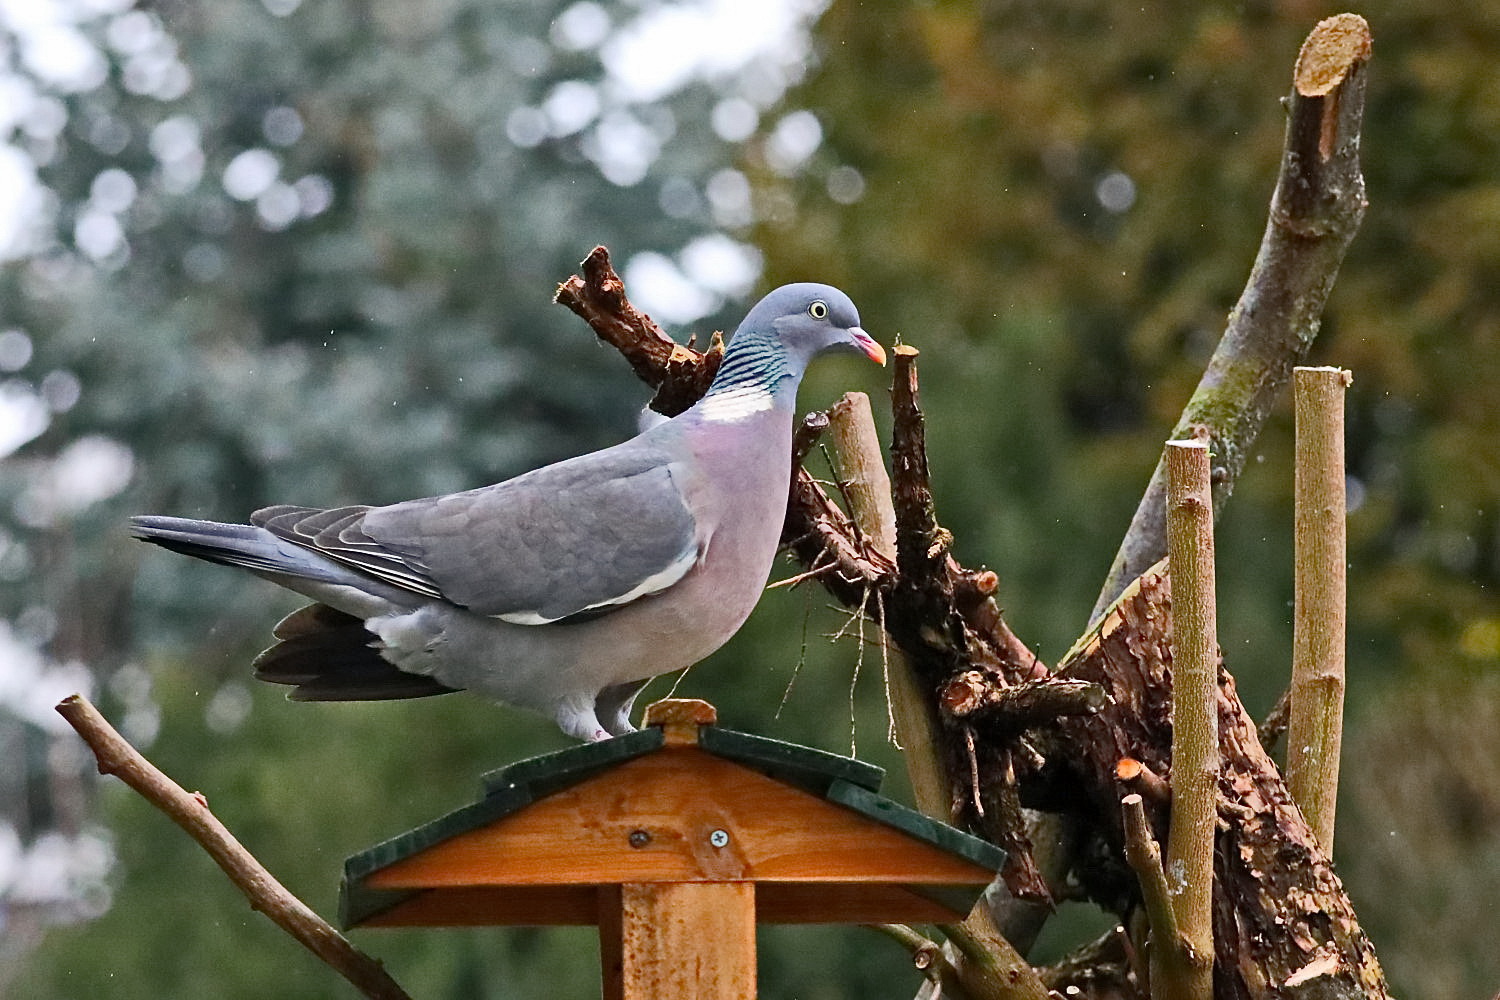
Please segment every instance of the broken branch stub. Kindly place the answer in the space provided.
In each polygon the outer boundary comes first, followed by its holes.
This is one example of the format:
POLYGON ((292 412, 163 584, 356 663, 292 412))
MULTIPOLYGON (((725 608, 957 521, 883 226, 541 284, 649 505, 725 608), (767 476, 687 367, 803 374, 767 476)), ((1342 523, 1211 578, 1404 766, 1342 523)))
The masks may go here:
POLYGON ((649 316, 636 308, 625 295, 623 281, 613 268, 607 248, 596 245, 580 264, 580 271, 559 285, 553 299, 583 319, 599 338, 621 352, 639 378, 658 391, 650 405, 656 411, 671 417, 685 410, 705 394, 718 369, 725 346, 719 333, 713 333, 708 350, 703 352, 676 343, 649 316))

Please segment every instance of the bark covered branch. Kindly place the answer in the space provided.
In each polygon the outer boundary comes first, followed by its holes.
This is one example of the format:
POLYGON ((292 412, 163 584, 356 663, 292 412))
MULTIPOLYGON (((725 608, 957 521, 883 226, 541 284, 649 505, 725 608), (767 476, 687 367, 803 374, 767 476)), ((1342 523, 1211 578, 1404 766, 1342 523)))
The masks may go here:
MULTIPOLYGON (((1298 997, 1385 998, 1388 994, 1380 966, 1328 858, 1288 792, 1281 773, 1259 742, 1254 723, 1236 695, 1232 678, 1220 668, 1217 673, 1215 700, 1220 760, 1217 775, 1218 818, 1213 863, 1214 996, 1223 1000, 1298 997), (1320 970, 1316 976, 1298 977, 1308 969, 1320 970)), ((1122 759, 1131 758, 1158 775, 1175 774, 1171 757, 1172 591, 1164 564, 1135 581, 1099 626, 1066 656, 1058 675, 1098 683, 1110 694, 1110 703, 1096 715, 1061 718, 1055 743, 1043 742, 1042 752, 1081 754, 1068 762, 1076 782, 1072 809, 1092 817, 1090 855, 1122 858, 1124 820, 1116 771, 1122 759)), ((1134 878, 1108 864, 1075 868, 1089 897, 1102 901, 1135 894, 1134 878)), ((1167 826, 1166 806, 1147 798, 1147 816, 1159 838, 1167 826)))
POLYGON ((597 245, 580 264, 580 272, 558 285, 553 301, 565 306, 589 324, 599 338, 619 350, 639 378, 658 391, 650 407, 670 417, 688 408, 708 390, 725 349, 720 335, 713 333, 706 353, 674 342, 648 315, 638 310, 625 295, 623 282, 612 266, 607 248, 597 245))
MULTIPOLYGON (((866 542, 888 559, 896 559, 896 520, 891 489, 867 394, 850 392, 828 411, 835 445, 833 454, 841 490, 850 500, 852 518, 866 542)), ((882 657, 886 665, 886 691, 894 737, 903 754, 917 807, 925 814, 946 822, 951 818, 952 790, 941 759, 936 707, 900 651, 891 651, 882 635, 882 657)), ((883 592, 877 598, 876 621, 883 629, 885 617, 883 592)))

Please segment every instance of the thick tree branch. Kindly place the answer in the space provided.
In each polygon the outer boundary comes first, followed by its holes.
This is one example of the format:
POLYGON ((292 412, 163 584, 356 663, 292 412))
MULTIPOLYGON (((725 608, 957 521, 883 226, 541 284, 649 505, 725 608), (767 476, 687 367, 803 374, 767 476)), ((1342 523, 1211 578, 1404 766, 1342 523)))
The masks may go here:
POLYGON ((945 683, 939 693, 940 703, 949 716, 983 726, 987 732, 1014 736, 1031 727, 1048 723, 1062 716, 1094 713, 1106 707, 1108 696, 1100 686, 1086 682, 1055 678, 1025 681, 1009 687, 997 687, 979 671, 966 671, 945 683))
POLYGON ((909 954, 914 968, 927 980, 936 995, 951 996, 962 996, 956 967, 946 953, 942 944, 926 937, 904 924, 871 924, 871 928, 891 938, 909 954))
MULTIPOLYGON (((850 392, 828 412, 834 440, 834 460, 842 491, 850 499, 853 518, 865 541, 888 560, 896 557, 896 529, 891 487, 867 394, 850 392)), ((951 783, 944 769, 938 735, 939 722, 933 697, 923 687, 903 654, 887 652, 888 639, 882 634, 882 652, 887 663, 886 690, 894 738, 902 749, 917 806, 923 813, 945 822, 951 819, 951 783)), ((884 600, 882 594, 875 614, 884 626, 884 600)))
MULTIPOLYGON (((1366 205, 1358 155, 1371 39, 1367 23, 1357 15, 1345 14, 1322 21, 1309 35, 1297 60, 1281 167, 1263 240, 1246 286, 1209 365, 1170 438, 1209 441, 1214 455, 1214 511, 1220 512, 1273 405, 1318 333, 1323 310, 1346 250, 1360 225, 1366 205)), ((1115 558, 1090 619, 1095 623, 1128 583, 1165 554, 1165 466, 1159 463, 1115 558)))
MULTIPOLYGON (((895 557, 897 544, 896 518, 890 482, 883 463, 868 397, 862 393, 849 393, 829 411, 837 475, 862 538, 881 555, 895 557)), ((1035 971, 999 932, 986 906, 977 906, 962 923, 942 928, 950 941, 942 951, 946 968, 936 983, 946 988, 944 994, 976 1000, 1045 1000, 1048 991, 1035 971)), ((950 789, 953 783, 944 767, 937 704, 902 652, 892 655, 887 683, 895 732, 904 752, 915 798, 922 812, 944 821, 951 820, 950 789)), ((1036 692, 1038 686, 1052 682, 1035 681, 1011 690, 1024 692, 1013 706, 1009 722, 1023 729, 1028 718, 1043 718, 1062 710, 1061 703, 1036 692)), ((994 591, 993 573, 973 585, 987 596, 994 591)), ((915 371, 909 373, 912 397, 915 393, 915 371)), ((1067 694, 1077 701, 1078 693, 1070 689, 1067 694)), ((930 492, 927 511, 932 518, 930 492)))
POLYGON ((895 415, 892 449, 893 479, 899 487, 894 493, 897 560, 902 577, 913 580, 920 580, 945 575, 945 561, 953 536, 937 522, 925 446, 925 429, 918 388, 916 361, 919 353, 916 348, 902 344, 893 348, 893 411, 895 415))
POLYGON ((914 965, 928 981, 928 986, 918 994, 919 998, 951 998, 955 1000, 1048 1000, 1048 989, 1036 972, 995 932, 992 924, 971 918, 961 925, 941 925, 948 940, 945 945, 926 937, 904 924, 869 925, 894 940, 911 956, 914 965))
POLYGON ((1140 761, 1126 756, 1116 763, 1115 775, 1120 784, 1134 794, 1141 796, 1155 807, 1165 806, 1170 802, 1171 794, 1169 785, 1163 778, 1140 761))
POLYGON ((962 924, 941 926, 949 941, 946 950, 957 969, 958 982, 968 1000, 1048 1000, 1050 993, 1040 976, 999 932, 984 905, 976 907, 962 924))
POLYGON ((377 960, 363 953, 277 881, 214 816, 201 794, 187 792, 141 756, 82 695, 70 695, 55 708, 94 751, 100 774, 115 775, 168 816, 198 842, 250 901, 251 907, 263 913, 372 1000, 410 1000, 377 960))
POLYGON ((971 665, 990 668, 998 675, 1017 680, 1045 676, 1046 668, 1004 622, 993 598, 999 579, 989 570, 966 570, 949 553, 953 536, 938 523, 930 483, 916 362, 919 352, 906 344, 893 349, 893 423, 891 453, 893 501, 895 506, 898 574, 892 597, 900 614, 893 615, 894 634, 907 653, 930 664, 929 675, 946 678, 971 665))

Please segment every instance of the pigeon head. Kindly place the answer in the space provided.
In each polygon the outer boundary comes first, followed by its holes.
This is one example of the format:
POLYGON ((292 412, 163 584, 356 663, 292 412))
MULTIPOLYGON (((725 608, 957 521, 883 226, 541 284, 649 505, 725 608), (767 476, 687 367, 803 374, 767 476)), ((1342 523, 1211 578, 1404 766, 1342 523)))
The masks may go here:
POLYGON ((831 349, 854 350, 883 365, 885 361, 885 350, 861 328, 857 309, 847 295, 832 286, 813 283, 797 283, 783 286, 766 295, 745 317, 732 338, 708 395, 734 391, 763 391, 778 396, 793 396, 803 373, 814 356, 831 349))

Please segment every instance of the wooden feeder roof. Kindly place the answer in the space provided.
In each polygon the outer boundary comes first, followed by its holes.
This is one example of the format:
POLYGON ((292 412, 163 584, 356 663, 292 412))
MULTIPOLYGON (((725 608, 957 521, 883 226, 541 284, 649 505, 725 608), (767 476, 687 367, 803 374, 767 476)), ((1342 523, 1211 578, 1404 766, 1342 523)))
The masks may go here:
POLYGON ((1001 849, 877 794, 884 770, 855 759, 713 726, 713 708, 702 702, 663 702, 648 709, 648 729, 522 761, 486 775, 479 800, 347 859, 339 906, 344 926, 422 926, 595 924, 623 885, 698 882, 751 883, 759 922, 945 922, 963 918, 1005 860, 1001 849))

